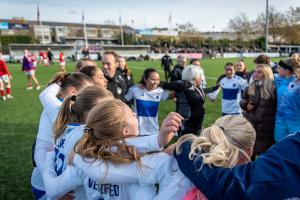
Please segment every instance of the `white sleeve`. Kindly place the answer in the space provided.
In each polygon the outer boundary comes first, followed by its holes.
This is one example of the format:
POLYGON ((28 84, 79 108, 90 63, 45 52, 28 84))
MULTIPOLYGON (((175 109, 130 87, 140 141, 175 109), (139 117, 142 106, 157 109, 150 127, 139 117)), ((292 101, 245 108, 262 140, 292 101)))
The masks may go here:
POLYGON ((167 90, 163 90, 163 92, 161 96, 161 100, 167 100, 169 96, 169 91, 167 90))
POLYGON ((169 200, 178 199, 184 199, 185 194, 193 188, 193 185, 190 180, 186 177, 184 175, 180 170, 178 166, 177 162, 172 156, 171 161, 171 165, 168 166, 172 168, 166 170, 165 173, 166 173, 159 186, 159 191, 156 197, 155 196, 155 200, 166 199, 171 199, 169 200))
POLYGON ((141 160, 143 166, 144 166, 139 174, 139 180, 140 184, 145 184, 145 183, 149 184, 160 183, 166 174, 171 168, 171 157, 168 155, 164 153, 156 153, 148 155, 142 157, 141 160))
POLYGON ((126 142, 130 145, 131 145, 135 146, 139 153, 144 153, 152 151, 160 151, 161 149, 159 146, 158 140, 158 136, 156 133, 155 135, 145 136, 134 137, 130 138, 126 138, 126 142))
POLYGON ((206 88, 207 83, 206 80, 203 68, 201 66, 200 69, 202 72, 202 78, 201 76, 202 80, 202 83, 201 84, 203 88, 206 88))
POLYGON ((212 92, 206 94, 209 98, 209 99, 213 101, 216 100, 221 89, 219 87, 218 89, 212 92))
MULTIPOLYGON (((156 153, 158 154, 154 154, 143 156, 141 160, 144 167, 142 168, 141 173, 138 174, 139 181, 139 185, 134 185, 129 187, 130 200, 131 199, 136 200, 140 199, 140 196, 143 196, 143 199, 148 200, 152 200, 156 198, 156 189, 154 185, 156 183, 160 184, 159 185, 159 190, 161 190, 161 187, 165 188, 164 183, 167 181, 172 181, 170 177, 170 173, 172 172, 171 163, 172 165, 171 160, 169 156, 167 154, 163 153, 156 153), (166 181, 163 180, 166 179, 166 181)), ((159 198, 162 199, 170 199, 168 195, 163 198, 159 198)))
POLYGON ((133 86, 131 87, 130 87, 126 95, 125 94, 125 98, 127 101, 131 101, 134 97, 134 93, 136 89, 137 86, 133 86))
POLYGON ((73 190, 78 186, 82 185, 84 176, 85 176, 82 171, 77 168, 73 166, 68 166, 66 170, 59 176, 58 177, 54 169, 55 168, 55 164, 54 159, 55 155, 54 151, 52 152, 48 152, 47 154, 46 163, 46 167, 43 173, 43 180, 45 187, 46 193, 48 198, 53 199, 58 199, 62 197, 69 192, 73 190))
POLYGON ((42 105, 44 109, 49 116, 53 116, 51 113, 54 111, 52 110, 57 110, 57 108, 61 106, 61 102, 57 101, 57 97, 56 96, 60 89, 60 87, 58 84, 54 83, 55 84, 52 84, 47 87, 40 93, 39 98, 42 105))
POLYGON ((34 152, 34 160, 39 171, 42 173, 46 166, 45 165, 46 161, 46 157, 47 153, 50 148, 53 148, 53 144, 48 142, 44 140, 41 140, 37 139, 36 142, 36 144, 34 152))
POLYGON ((246 90, 245 89, 248 85, 246 80, 241 78, 241 80, 240 85, 242 86, 240 86, 242 91, 246 90))
POLYGON ((90 178, 94 180, 99 184, 107 183, 120 184, 137 183, 138 181, 138 175, 140 170, 138 168, 135 162, 130 164, 116 165, 109 163, 106 165, 103 161, 99 160, 90 159, 84 158, 77 154, 76 153, 73 160, 73 164, 80 169, 90 178))

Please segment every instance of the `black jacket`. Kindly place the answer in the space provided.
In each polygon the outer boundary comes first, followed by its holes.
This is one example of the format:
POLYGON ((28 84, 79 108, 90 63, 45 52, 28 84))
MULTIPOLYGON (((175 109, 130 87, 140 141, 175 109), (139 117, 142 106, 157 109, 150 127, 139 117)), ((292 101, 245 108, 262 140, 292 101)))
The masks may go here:
POLYGON ((182 72, 184 68, 184 67, 178 64, 176 64, 173 69, 170 75, 170 80, 171 82, 179 80, 183 79, 182 78, 182 72))
POLYGON ((116 71, 116 72, 115 76, 111 78, 106 76, 104 77, 106 78, 108 82, 107 85, 107 89, 113 94, 116 99, 119 99, 126 103, 127 103, 126 98, 125 100, 125 95, 127 91, 127 86, 125 81, 122 75, 116 71))
POLYGON ((210 88, 205 88, 205 89, 196 86, 187 81, 180 80, 169 83, 167 82, 162 82, 161 86, 163 89, 172 90, 176 91, 176 98, 177 96, 176 105, 176 110, 185 120, 183 124, 184 125, 183 129, 183 133, 188 133, 188 132, 196 134, 200 132, 202 128, 202 124, 205 112, 204 104, 205 98, 205 93, 208 93, 218 89, 218 86, 210 88))
POLYGON ((249 87, 246 88, 243 94, 242 101, 241 99, 240 105, 243 110, 243 114, 245 118, 249 120, 253 126, 256 132, 256 140, 254 148, 254 155, 258 155, 266 151, 270 147, 274 144, 274 128, 275 124, 276 102, 276 97, 275 90, 273 96, 268 99, 261 98, 261 94, 262 86, 255 85, 255 95, 249 95, 248 92, 249 87), (247 103, 252 102, 251 104, 254 108, 248 112, 247 107, 247 103))
POLYGON ((134 82, 132 74, 131 74, 129 77, 125 71, 118 67, 117 69, 118 73, 122 75, 124 80, 125 80, 127 88, 126 94, 127 92, 128 91, 130 87, 134 86, 134 82))
POLYGON ((166 69, 167 68, 171 68, 169 67, 173 65, 172 58, 168 55, 164 55, 161 60, 161 66, 165 68, 166 69))

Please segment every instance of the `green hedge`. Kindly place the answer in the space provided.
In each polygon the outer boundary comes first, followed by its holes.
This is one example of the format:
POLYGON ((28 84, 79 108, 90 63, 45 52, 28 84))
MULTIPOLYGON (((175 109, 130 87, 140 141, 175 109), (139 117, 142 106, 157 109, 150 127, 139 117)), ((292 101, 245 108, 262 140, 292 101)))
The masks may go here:
POLYGON ((9 44, 13 43, 28 44, 35 44, 37 43, 36 39, 32 36, 26 35, 21 35, 9 36, 5 35, 0 37, 1 48, 4 54, 9 53, 9 47, 8 49, 9 44))

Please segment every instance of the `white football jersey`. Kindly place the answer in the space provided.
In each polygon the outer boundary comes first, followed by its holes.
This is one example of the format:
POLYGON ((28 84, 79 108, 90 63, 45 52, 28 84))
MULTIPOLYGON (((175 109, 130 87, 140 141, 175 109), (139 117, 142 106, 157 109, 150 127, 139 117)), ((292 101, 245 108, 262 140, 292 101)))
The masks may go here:
POLYGON ((136 113, 138 118, 139 128, 140 135, 148 135, 157 134, 159 130, 158 117, 158 112, 159 104, 161 100, 165 100, 167 99, 169 94, 168 91, 164 90, 163 89, 159 87, 155 89, 150 91, 145 89, 142 89, 138 86, 134 86, 129 89, 129 90, 125 97, 128 101, 134 100, 134 110, 136 113))
POLYGON ((220 80, 220 85, 222 89, 222 112, 225 114, 239 114, 241 113, 241 109, 239 105, 239 104, 241 97, 241 93, 245 88, 247 85, 247 81, 242 78, 238 76, 234 76, 233 78, 229 79, 225 77, 220 80))

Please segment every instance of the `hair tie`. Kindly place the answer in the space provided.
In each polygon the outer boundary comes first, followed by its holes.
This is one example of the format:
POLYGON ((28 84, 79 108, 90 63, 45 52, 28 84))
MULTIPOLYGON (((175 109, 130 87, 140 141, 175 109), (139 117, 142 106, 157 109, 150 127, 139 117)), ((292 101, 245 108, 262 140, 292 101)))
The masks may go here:
POLYGON ((292 72, 293 72, 293 67, 287 64, 282 60, 280 60, 278 64, 279 66, 283 68, 292 72))
POLYGON ((76 99, 76 95, 72 95, 71 97, 71 101, 74 101, 75 103, 76 99))
POLYGON ((93 133, 94 132, 93 128, 92 128, 85 126, 83 130, 85 131, 83 132, 85 132, 92 135, 94 137, 95 137, 93 133))

